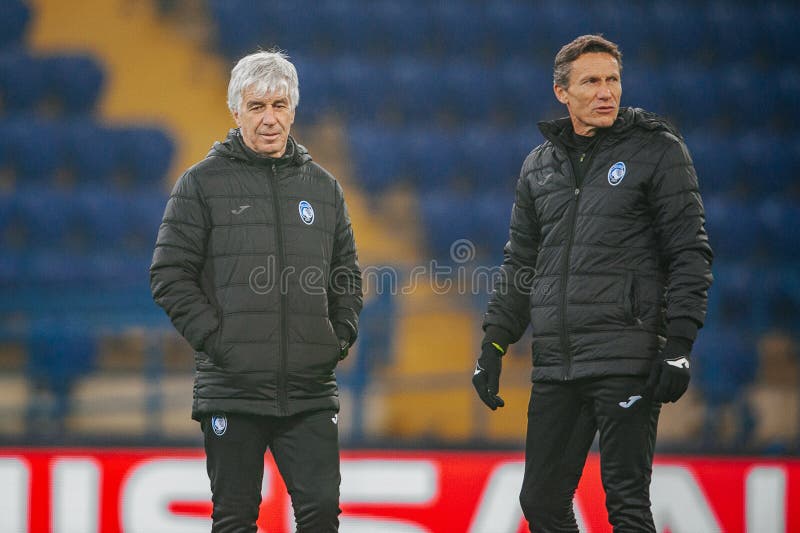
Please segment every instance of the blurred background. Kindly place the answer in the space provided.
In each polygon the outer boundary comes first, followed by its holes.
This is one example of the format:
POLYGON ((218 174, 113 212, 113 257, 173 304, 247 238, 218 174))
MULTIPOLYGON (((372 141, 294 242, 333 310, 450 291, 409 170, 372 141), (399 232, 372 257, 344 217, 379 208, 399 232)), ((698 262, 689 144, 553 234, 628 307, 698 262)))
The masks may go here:
POLYGON ((285 49, 299 70, 301 96, 293 135, 344 184, 368 289, 360 339, 338 372, 342 393, 341 437, 345 447, 381 446, 522 449, 529 386, 529 338, 518 342, 506 357, 501 387, 507 408, 492 414, 478 400, 470 384, 488 285, 458 284, 501 262, 517 173, 527 152, 542 141, 535 122, 566 114, 552 95, 552 60, 559 47, 581 33, 601 33, 621 46, 624 55, 623 103, 667 115, 683 132, 695 162, 707 210, 707 227, 716 255, 708 321, 696 343, 692 384, 687 397, 663 410, 658 445, 661 451, 798 455, 800 411, 797 341, 800 330, 800 141, 800 67, 795 38, 800 9, 795 2, 636 2, 352 0, 319 1, 173 0, 0 0, 0 433, 1 445, 200 445, 202 436, 190 416, 193 361, 191 351, 150 298, 148 269, 161 215, 173 182, 233 126, 225 101, 229 71, 238 58, 259 48, 285 49))

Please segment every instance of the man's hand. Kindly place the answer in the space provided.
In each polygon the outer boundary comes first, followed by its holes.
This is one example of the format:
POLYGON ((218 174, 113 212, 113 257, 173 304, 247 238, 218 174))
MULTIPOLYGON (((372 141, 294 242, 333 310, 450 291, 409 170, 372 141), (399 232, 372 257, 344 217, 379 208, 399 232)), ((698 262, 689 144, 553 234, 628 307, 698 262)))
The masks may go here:
POLYGON ((662 353, 661 357, 653 365, 647 384, 647 389, 652 392, 652 397, 654 401, 665 403, 677 401, 687 390, 690 380, 690 358, 688 354, 684 355, 673 353, 662 353))
POLYGON ((338 340, 339 346, 339 361, 344 360, 347 356, 349 352, 350 343, 346 340, 341 338, 338 340))
POLYGON ((497 395, 499 391, 499 380, 501 372, 502 362, 502 355, 506 352, 498 343, 491 342, 483 345, 481 354, 477 362, 472 381, 475 388, 480 398, 490 409, 495 410, 499 407, 504 407, 504 401, 497 395))

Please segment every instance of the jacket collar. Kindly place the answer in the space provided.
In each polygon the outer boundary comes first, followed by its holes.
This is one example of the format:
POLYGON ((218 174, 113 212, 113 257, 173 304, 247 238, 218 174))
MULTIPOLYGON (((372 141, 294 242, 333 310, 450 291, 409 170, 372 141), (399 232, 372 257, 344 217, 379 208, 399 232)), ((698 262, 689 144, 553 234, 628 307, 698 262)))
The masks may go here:
POLYGON ((299 166, 312 159, 305 147, 300 144, 290 135, 287 140, 286 152, 280 158, 262 157, 245 145, 238 127, 229 131, 225 140, 221 142, 215 142, 207 156, 221 156, 245 161, 255 165, 299 166))

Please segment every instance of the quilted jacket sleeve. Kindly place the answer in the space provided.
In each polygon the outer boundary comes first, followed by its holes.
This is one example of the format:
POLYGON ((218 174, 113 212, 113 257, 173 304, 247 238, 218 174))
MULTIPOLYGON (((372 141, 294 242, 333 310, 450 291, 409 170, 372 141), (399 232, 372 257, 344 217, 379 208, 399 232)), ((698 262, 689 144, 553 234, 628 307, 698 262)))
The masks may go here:
POLYGON ((524 333, 530 321, 529 306, 530 293, 538 252, 540 233, 526 171, 527 161, 516 186, 515 198, 510 221, 509 239, 504 248, 504 260, 497 278, 483 322, 483 327, 486 332, 484 342, 496 342, 504 346, 516 342, 524 333))
POLYGON ((201 287, 201 275, 206 259, 206 247, 211 225, 208 210, 195 177, 189 171, 178 180, 169 198, 158 234, 150 270, 151 291, 155 302, 164 309, 177 330, 191 345, 195 350, 201 351, 207 338, 219 328, 218 312, 201 287))
POLYGON ((348 340, 351 345, 356 340, 358 333, 358 319, 363 303, 361 270, 359 266, 354 236, 342 188, 339 183, 335 182, 336 223, 331 265, 331 270, 328 289, 328 301, 329 317, 339 337, 348 340), (349 333, 349 339, 345 336, 349 333))
POLYGON ((667 135, 669 143, 655 171, 653 182, 648 192, 662 263, 666 269, 667 277, 666 306, 669 335, 689 336, 684 332, 672 330, 689 318, 700 328, 704 323, 707 307, 707 294, 712 281, 711 267, 713 255, 705 228, 705 215, 695 170, 685 144, 673 135, 667 135))

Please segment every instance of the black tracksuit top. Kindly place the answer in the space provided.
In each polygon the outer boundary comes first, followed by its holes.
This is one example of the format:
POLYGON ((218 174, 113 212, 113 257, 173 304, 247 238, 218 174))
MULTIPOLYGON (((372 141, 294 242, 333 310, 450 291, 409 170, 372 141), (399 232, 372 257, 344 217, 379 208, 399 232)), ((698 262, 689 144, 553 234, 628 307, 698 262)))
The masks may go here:
POLYGON ((582 183, 578 183, 563 139, 572 128, 569 118, 538 124, 547 140, 527 156, 517 183, 508 243, 504 247, 503 275, 495 286, 483 324, 487 332, 500 332, 506 342, 517 342, 530 322, 532 329, 533 381, 569 380, 610 375, 646 375, 667 334, 691 337, 695 334, 674 330, 689 319, 701 328, 705 318, 713 255, 704 226, 705 217, 696 174, 687 149, 678 132, 662 118, 639 109, 622 108, 613 126, 605 130, 589 152, 582 183))

